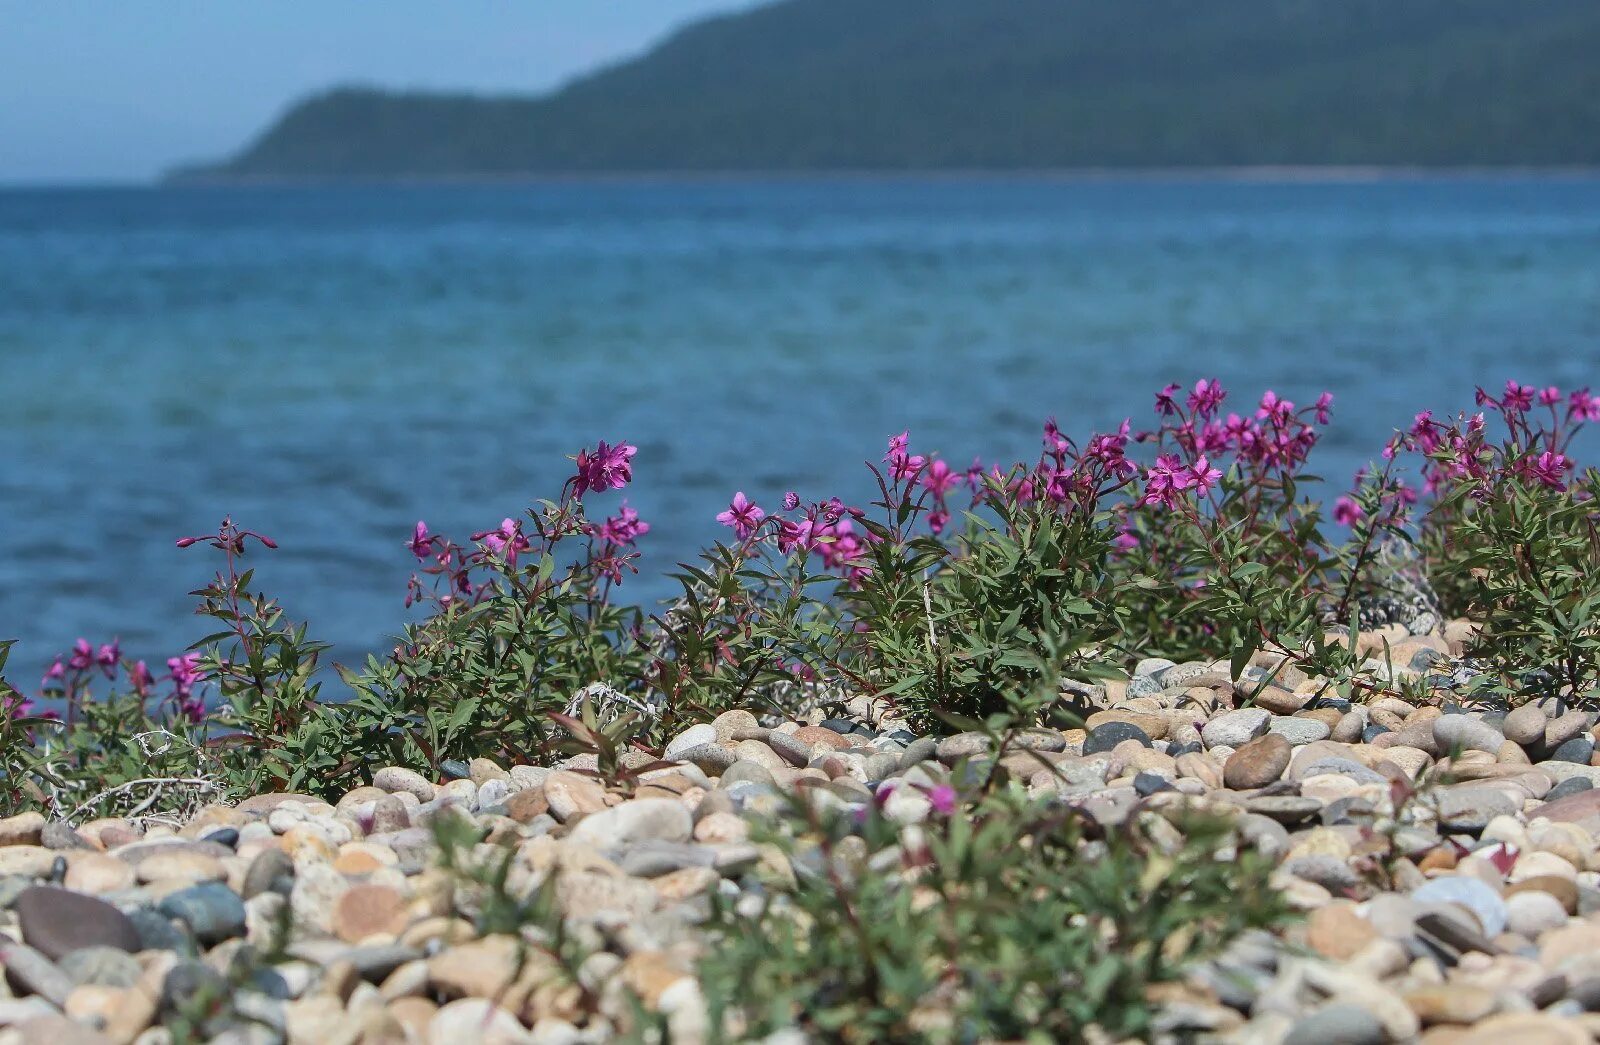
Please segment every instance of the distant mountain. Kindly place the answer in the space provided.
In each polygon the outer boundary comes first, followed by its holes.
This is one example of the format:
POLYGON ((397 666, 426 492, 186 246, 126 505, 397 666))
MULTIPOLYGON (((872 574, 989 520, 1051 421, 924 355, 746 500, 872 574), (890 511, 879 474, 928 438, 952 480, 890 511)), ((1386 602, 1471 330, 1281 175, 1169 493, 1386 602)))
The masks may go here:
POLYGON ((895 170, 1267 165, 1594 165, 1600 155, 1600 0, 785 0, 687 26, 644 55, 538 97, 488 97, 341 88, 301 101, 231 160, 178 172, 189 178, 338 179, 494 176, 553 172, 895 170))

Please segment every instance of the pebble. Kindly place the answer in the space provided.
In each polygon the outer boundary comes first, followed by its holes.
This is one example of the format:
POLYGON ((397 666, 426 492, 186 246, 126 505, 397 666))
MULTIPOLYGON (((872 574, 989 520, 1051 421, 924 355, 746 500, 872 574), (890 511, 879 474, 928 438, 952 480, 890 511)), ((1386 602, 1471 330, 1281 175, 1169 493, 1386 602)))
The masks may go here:
MULTIPOLYGON (((672 740, 663 751, 663 758, 667 761, 681 761, 686 752, 702 745, 714 745, 717 740, 717 729, 706 722, 689 727, 672 740)), ((1541 716, 1541 734, 1543 720, 1541 716)))
POLYGON ((1481 880, 1463 875, 1451 875, 1434 879, 1411 891, 1411 899, 1426 903, 1452 903, 1464 907, 1473 913, 1483 933, 1491 938, 1505 929, 1507 918, 1506 904, 1495 890, 1481 880))
POLYGON ((246 920, 244 904, 239 896, 223 883, 205 883, 168 894, 158 905, 158 909, 163 915, 183 922, 198 939, 210 945, 244 933, 246 920))
POLYGON ((23 941, 48 958, 57 958, 84 947, 105 946, 127 951, 140 950, 139 934, 131 921, 117 908, 99 899, 56 887, 40 886, 26 889, 16 899, 13 906, 23 941))
POLYGON ((1274 716, 1269 723, 1269 732, 1281 737, 1293 746, 1300 746, 1327 739, 1331 733, 1331 727, 1325 722, 1311 718, 1274 716))
POLYGON ((1323 1006, 1300 1018, 1282 1040, 1283 1045, 1382 1045, 1389 1040, 1383 1023, 1375 1016, 1359 1005, 1342 1002, 1335 1002, 1323 1006))
POLYGON ((1272 717, 1270 712, 1257 708, 1249 708, 1226 713, 1210 720, 1201 730, 1202 740, 1207 748, 1226 746, 1235 749, 1266 733, 1272 717))
POLYGON ((1262 788, 1278 780, 1289 765, 1293 748, 1281 735, 1268 733, 1246 743, 1230 755, 1224 767, 1224 784, 1234 790, 1250 790, 1262 788))
POLYGON ((1084 755, 1089 755, 1112 752, 1120 743, 1131 741, 1142 747, 1151 747, 1152 741, 1148 734, 1135 724, 1121 721, 1105 722, 1089 732, 1084 742, 1082 750, 1084 755))
POLYGON ((1443 715, 1433 721, 1432 734, 1434 742, 1442 752, 1475 750, 1488 752, 1492 754, 1498 751, 1506 738, 1500 731, 1476 718, 1465 714, 1443 715))

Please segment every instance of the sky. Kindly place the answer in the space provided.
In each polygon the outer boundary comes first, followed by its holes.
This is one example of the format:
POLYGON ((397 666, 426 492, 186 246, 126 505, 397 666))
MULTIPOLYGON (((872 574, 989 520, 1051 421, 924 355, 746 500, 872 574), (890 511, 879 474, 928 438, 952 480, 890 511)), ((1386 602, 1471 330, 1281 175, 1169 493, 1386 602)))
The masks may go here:
POLYGON ((338 84, 537 93, 558 85, 576 74, 639 52, 678 25, 709 13, 747 6, 751 0, 146 0, 0 0, 0 183, 125 182, 150 180, 172 165, 228 155, 266 127, 290 102, 306 93, 338 84))

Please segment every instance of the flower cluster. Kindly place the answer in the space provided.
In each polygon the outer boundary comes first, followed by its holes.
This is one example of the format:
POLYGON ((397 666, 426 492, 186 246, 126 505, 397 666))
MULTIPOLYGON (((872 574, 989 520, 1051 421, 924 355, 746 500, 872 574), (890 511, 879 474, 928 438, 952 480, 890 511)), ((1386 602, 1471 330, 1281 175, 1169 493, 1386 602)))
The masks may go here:
MULTIPOLYGON (((133 694, 143 701, 151 696, 158 681, 171 682, 170 706, 182 718, 192 722, 199 722, 205 715, 204 703, 193 692, 197 684, 204 680, 199 653, 188 653, 166 661, 170 673, 157 680, 144 660, 132 660, 124 656, 118 640, 96 646, 80 636, 68 653, 56 656, 41 680, 41 689, 45 694, 66 700, 69 713, 87 696, 92 681, 98 676, 114 681, 121 675, 133 694)), ((47 711, 45 717, 58 717, 55 711, 47 711)))
POLYGON ((1497 481, 1509 477, 1557 492, 1566 490, 1577 465, 1567 452, 1572 439, 1585 424, 1600 419, 1600 397, 1583 388, 1567 393, 1552 385, 1539 390, 1509 379, 1500 397, 1478 388, 1475 397, 1481 411, 1442 422, 1426 409, 1415 416, 1411 426, 1385 446, 1384 457, 1391 460, 1402 451, 1414 452, 1424 458, 1421 469, 1423 491, 1431 495, 1463 485, 1478 498, 1489 496, 1497 481), (1499 445, 1491 443, 1486 414, 1499 414, 1505 434, 1499 445))

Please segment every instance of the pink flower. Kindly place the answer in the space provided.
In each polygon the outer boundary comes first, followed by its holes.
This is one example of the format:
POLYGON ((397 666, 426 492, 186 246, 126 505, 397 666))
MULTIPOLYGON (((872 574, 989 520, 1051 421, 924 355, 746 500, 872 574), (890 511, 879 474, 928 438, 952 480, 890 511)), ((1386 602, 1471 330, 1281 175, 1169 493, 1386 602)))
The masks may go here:
POLYGON ((592 454, 588 450, 580 451, 576 459, 577 473, 573 480, 576 492, 580 496, 591 490, 602 492, 608 490, 621 488, 631 481, 631 458, 638 452, 635 446, 623 443, 612 446, 601 440, 592 454))
POLYGON ((789 491, 785 493, 782 504, 785 511, 794 511, 799 507, 800 501, 798 493, 794 491, 789 491))
POLYGON ((1200 379, 1195 385, 1187 401, 1189 409, 1201 417, 1210 417, 1226 397, 1226 393, 1217 379, 1200 379))
POLYGON ((430 533, 425 522, 420 520, 416 524, 413 536, 408 543, 411 552, 419 561, 424 560, 431 554, 434 537, 430 533))
POLYGON ((65 668, 61 657, 57 656, 42 678, 41 688, 47 689, 54 688, 60 685, 65 673, 65 668))
POLYGON ((138 695, 142 697, 146 695, 154 683, 152 675, 145 661, 141 660, 136 662, 129 670, 128 675, 129 681, 138 695))
POLYGON ((1286 422, 1294 413, 1294 403, 1288 400, 1279 398, 1273 390, 1267 390, 1262 398, 1255 416, 1259 419, 1266 420, 1276 423, 1286 422))
POLYGON ((943 816, 950 816, 955 812, 957 805, 957 793, 951 785, 945 784, 939 784, 927 790, 926 795, 935 812, 943 816))
POLYGON ((594 532, 608 543, 620 546, 633 544, 638 537, 649 532, 651 525, 639 519, 638 513, 624 502, 617 515, 607 519, 603 524, 595 528, 594 532))
POLYGON ((955 472, 943 459, 936 459, 927 469, 921 480, 921 485, 939 498, 943 498, 947 492, 961 481, 961 473, 955 472))
POLYGON ((729 509, 717 515, 717 522, 733 528, 740 539, 747 539, 765 518, 766 514, 763 509, 749 501, 742 491, 737 491, 732 500, 729 509))
POLYGON ((942 533, 948 524, 950 517, 948 511, 938 510, 932 510, 928 516, 928 523, 930 531, 936 535, 942 533))
POLYGON ((101 644, 96 653, 96 662, 109 677, 114 675, 117 666, 121 660, 120 644, 115 638, 110 644, 101 644))
POLYGON ((1568 419, 1580 419, 1586 421, 1600 421, 1600 396, 1591 395, 1589 389, 1587 387, 1573 391, 1568 398, 1569 402, 1568 419))
POLYGON ((485 531, 474 535, 473 540, 481 542, 492 553, 505 559, 508 564, 514 566, 520 554, 530 549, 531 545, 528 539, 522 534, 520 523, 510 518, 505 518, 497 530, 485 531))
POLYGON ((1328 424, 1330 420, 1333 394, 1325 391, 1317 399, 1315 405, 1317 424, 1328 424))
POLYGON ((1535 459, 1523 463, 1523 471, 1526 476, 1554 490, 1561 491, 1566 489, 1565 474, 1570 466, 1570 460, 1563 454, 1551 451, 1544 451, 1535 459))
POLYGON ((1198 495, 1205 495, 1222 476, 1221 470, 1211 467, 1206 456, 1202 456, 1191 466, 1190 473, 1193 487, 1198 495))
POLYGON ((1159 455, 1154 465, 1148 469, 1146 475, 1146 491, 1140 503, 1175 508, 1182 499, 1182 492, 1195 482, 1193 473, 1175 455, 1159 455))
POLYGON ((911 455, 908 450, 909 432, 906 431, 897 436, 891 436, 884 460, 890 464, 890 475, 896 482, 914 478, 926 464, 926 458, 920 455, 911 455))
POLYGON ((814 533, 815 525, 809 518, 796 521, 781 520, 779 533, 777 539, 777 546, 780 553, 788 554, 797 549, 809 551, 815 547, 814 533))
POLYGON ((1558 387, 1553 386, 1549 386, 1539 391, 1538 398, 1541 405, 1548 406, 1553 406, 1559 402, 1563 397, 1558 387))
POLYGON ((1365 513, 1355 499, 1348 495, 1342 495, 1335 502, 1332 515, 1336 522, 1347 527, 1353 526, 1363 518, 1365 513))
POLYGON ((1176 383, 1170 383, 1155 394, 1155 408, 1160 415, 1171 416, 1177 412, 1177 407, 1174 395, 1180 390, 1176 383))
POLYGON ((174 685, 174 692, 180 701, 188 701, 195 686, 203 680, 203 673, 199 667, 200 655, 192 652, 166 660, 170 679, 174 685))
POLYGON ((1526 411, 1532 408, 1534 390, 1529 386, 1521 385, 1513 380, 1507 380, 1505 395, 1500 402, 1501 408, 1506 411, 1526 411))
POLYGON ((81 637, 76 640, 68 661, 68 667, 74 671, 85 671, 94 663, 94 650, 87 640, 81 637))
POLYGON ((1112 547, 1115 553, 1125 554, 1139 548, 1139 540, 1135 533, 1129 529, 1122 528, 1112 542, 1112 547))

